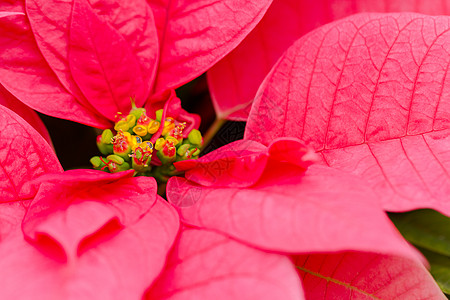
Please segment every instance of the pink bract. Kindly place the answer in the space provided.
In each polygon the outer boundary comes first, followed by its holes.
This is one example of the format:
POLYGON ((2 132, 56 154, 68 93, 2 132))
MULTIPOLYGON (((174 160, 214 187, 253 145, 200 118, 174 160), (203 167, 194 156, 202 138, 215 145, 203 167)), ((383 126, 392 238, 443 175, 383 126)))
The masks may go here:
POLYGON ((247 124, 245 138, 264 143, 283 136, 297 137, 316 150, 325 165, 357 175, 367 181, 373 188, 385 209, 392 211, 403 211, 421 208, 431 208, 450 215, 448 196, 450 192, 449 169, 449 127, 448 82, 447 70, 450 50, 449 17, 444 16, 434 17, 417 14, 361 14, 322 27, 299 40, 279 60, 260 88, 247 124))
POLYGON ((153 2, 139 1, 97 1, 77 0, 53 1, 31 0, 26 2, 4 3, 0 6, 1 11, 26 12, 26 16, 10 16, 0 19, 1 38, 0 61, 3 67, 0 71, 0 83, 16 97, 34 109, 46 114, 102 128, 109 127, 117 112, 127 113, 131 109, 130 97, 135 98, 137 106, 143 106, 151 95, 175 88, 200 75, 234 48, 253 28, 262 17, 270 4, 270 0, 254 2, 233 0, 221 1, 204 1, 200 3, 175 3, 171 1, 153 2))
POLYGON ((0 293, 4 299, 47 299, 51 298, 80 299, 95 299, 100 294, 110 299, 138 299, 163 269, 167 254, 178 232, 178 215, 164 200, 156 197, 156 184, 152 178, 132 178, 131 174, 123 172, 120 177, 102 172, 89 170, 77 170, 39 178, 39 189, 27 212, 22 224, 24 237, 14 236, 0 243, 0 251, 2 258, 0 276, 4 285, 0 293), (92 178, 85 181, 83 176, 92 178))
MULTIPOLYGON (((354 176, 325 166, 310 166, 310 152, 301 150, 294 156, 285 157, 285 146, 289 145, 294 149, 304 149, 303 144, 293 139, 279 139, 268 147, 249 140, 239 141, 211 152, 195 163, 187 162, 176 165, 186 170, 186 179, 174 177, 169 180, 167 188, 168 199, 178 210, 184 224, 221 233, 248 245, 262 250, 287 254, 297 254, 299 259, 303 256, 323 252, 330 256, 337 251, 351 251, 355 261, 346 261, 339 265, 322 265, 317 269, 302 268, 316 279, 302 281, 307 298, 317 281, 330 279, 339 286, 326 290, 328 297, 339 299, 358 290, 364 295, 375 294, 374 290, 383 287, 387 299, 402 292, 406 297, 417 295, 432 295, 437 298, 443 296, 434 281, 421 264, 421 257, 402 238, 382 210, 376 196, 368 185, 354 176), (332 266, 347 275, 357 271, 358 265, 368 273, 361 273, 361 282, 352 281, 346 277, 340 281, 333 279, 334 274, 339 277, 341 273, 321 275, 332 266), (406 280, 409 275, 399 272, 404 269, 415 270, 418 287, 411 291, 406 280), (365 261, 373 257, 385 257, 385 262, 370 267, 365 261), (251 177, 251 170, 259 170, 251 177), (240 163, 242 168, 232 167, 240 163), (389 271, 382 272, 383 267, 389 271), (392 280, 391 273, 396 275, 392 280), (230 168, 225 167, 227 161, 230 168)), ((175 299, 187 291, 177 291, 176 284, 169 295, 175 299)), ((188 278, 185 284, 195 290, 196 279, 188 278)), ((176 276, 177 268, 184 268, 183 263, 172 271, 176 276)), ((170 279, 166 278, 163 284, 170 286, 170 279)), ((157 291, 156 295, 165 295, 164 291, 157 291)), ((183 255, 177 259, 183 261, 183 255)))
POLYGON ((415 12, 433 15, 444 15, 450 12, 450 0, 389 0, 385 1, 369 0, 352 0, 348 1, 334 0, 330 1, 280 0, 275 0, 261 21, 252 32, 240 45, 208 71, 208 81, 216 111, 219 117, 231 120, 245 121, 250 111, 252 101, 256 94, 258 88, 266 75, 285 50, 294 42, 303 35, 316 28, 329 22, 360 12, 415 12))
POLYGON ((420 264, 403 258, 370 253, 342 252, 344 253, 326 254, 298 255, 293 257, 296 266, 305 288, 305 299, 402 299, 446 299, 433 280, 429 280, 429 272, 420 264))
POLYGON ((214 151, 196 160, 189 160, 177 162, 174 164, 178 171, 185 171, 185 177, 189 180, 205 186, 223 187, 246 187, 255 184, 261 176, 270 160, 282 162, 288 162, 301 168, 305 169, 314 161, 318 159, 313 152, 296 139, 282 139, 272 142, 270 146, 266 147, 260 143, 249 140, 245 141, 237 141, 220 148, 220 151, 214 151))
POLYGON ((0 124, 1 132, 0 163, 1 167, 0 194, 0 241, 18 228, 31 199, 36 191, 28 182, 44 174, 51 172, 61 173, 62 169, 53 151, 50 146, 37 131, 36 131, 25 121, 9 109, 0 105, 0 124))
POLYGON ((13 111, 21 117, 36 130, 40 133, 43 138, 51 145, 52 145, 51 139, 46 127, 36 112, 21 102, 0 85, 0 104, 8 108, 13 111))
MULTIPOLYGON (((167 188, 168 200, 178 208, 183 221, 189 225, 212 229, 222 232, 249 244, 274 251, 296 253, 308 251, 318 251, 357 250, 368 251, 375 249, 382 252, 416 258, 415 254, 406 244, 382 211, 377 200, 372 191, 366 184, 355 177, 327 167, 317 166, 298 165, 304 156, 308 156, 307 151, 288 160, 279 160, 278 150, 267 154, 272 147, 265 147, 260 144, 259 156, 264 156, 265 160, 253 160, 247 156, 245 167, 249 166, 259 171, 253 176, 239 169, 240 176, 223 172, 224 168, 217 168, 225 159, 240 161, 250 145, 256 157, 256 142, 236 141, 233 145, 234 156, 229 148, 221 148, 203 157, 203 161, 190 165, 191 169, 186 171, 186 179, 174 177, 169 180, 167 188), (215 176, 227 178, 228 180, 215 180, 215 176), (383 240, 383 245, 378 244, 383 240)), ((294 144, 293 140, 288 140, 292 146, 301 149, 301 143, 294 144)), ((279 140, 270 146, 286 142, 287 141, 279 140)))
POLYGON ((244 245, 224 235, 202 229, 184 228, 181 231, 181 236, 168 259, 168 265, 153 287, 148 293, 146 299, 213 299, 224 300, 236 298, 245 299, 278 299, 297 300, 304 299, 299 279, 289 258, 283 255, 267 253, 244 245))
MULTIPOLYGON (((49 144, 51 144, 50 137, 44 125, 36 113, 25 105, 19 101, 0 85, 0 104, 12 110, 18 114, 23 118, 30 124, 46 139, 49 144)), ((17 12, 0 12, 0 19, 12 16, 23 15, 23 13, 17 12)))
POLYGON ((249 299, 302 299, 302 293, 298 276, 288 257, 258 250, 238 242, 225 235, 200 229, 179 229, 179 218, 174 208, 156 194, 156 183, 152 177, 132 177, 132 172, 121 172, 113 174, 92 170, 75 170, 63 172, 49 146, 30 125, 7 108, 0 107, 0 124, 4 125, 0 135, 0 155, 4 179, 0 189, 2 203, 0 213, 0 278, 1 284, 0 299, 98 299, 100 294, 107 299, 141 299, 146 291, 150 290, 150 297, 175 299, 181 295, 185 299, 194 299, 199 295, 219 294, 219 299, 230 299, 238 292, 244 292, 249 299), (257 289, 250 288, 262 284, 265 288, 257 289), (218 266, 213 262, 222 256, 218 266))
POLYGON ((111 299, 139 298, 163 269, 166 256, 178 232, 179 220, 177 212, 156 195, 156 181, 147 177, 133 178, 130 172, 112 174, 91 170, 76 170, 64 172, 48 143, 28 124, 9 109, 0 106, 0 123, 3 129, 0 133, 0 156, 3 173, 0 188, 1 201, 0 220, 0 252, 2 256, 0 271, 2 286, 0 298, 9 299, 95 299, 99 293, 111 299))

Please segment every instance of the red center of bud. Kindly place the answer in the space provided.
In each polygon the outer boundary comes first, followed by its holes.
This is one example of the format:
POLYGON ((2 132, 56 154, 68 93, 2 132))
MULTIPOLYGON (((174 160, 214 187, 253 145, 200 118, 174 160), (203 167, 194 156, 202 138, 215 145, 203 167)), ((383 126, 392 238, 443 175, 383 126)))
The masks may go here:
POLYGON ((125 135, 124 135, 122 131, 119 131, 117 135, 112 139, 113 148, 115 152, 120 153, 125 152, 128 148, 129 144, 127 139, 125 135))
POLYGON ((148 125, 150 123, 151 119, 144 113, 142 113, 137 122, 138 125, 148 125))
POLYGON ((102 167, 101 170, 105 170, 107 168, 113 172, 114 171, 117 169, 117 164, 112 161, 106 161, 101 157, 100 156, 100 160, 106 165, 102 167))
POLYGON ((162 151, 163 151, 163 154, 168 157, 171 157, 175 156, 176 152, 176 147, 174 145, 174 141, 170 140, 167 140, 165 145, 162 151))

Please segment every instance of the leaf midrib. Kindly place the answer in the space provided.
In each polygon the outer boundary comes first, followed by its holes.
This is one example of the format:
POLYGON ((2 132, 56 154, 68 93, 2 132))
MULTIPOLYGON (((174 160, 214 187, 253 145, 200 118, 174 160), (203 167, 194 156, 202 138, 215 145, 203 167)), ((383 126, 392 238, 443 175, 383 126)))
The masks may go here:
POLYGON ((303 267, 298 266, 294 266, 298 269, 309 274, 333 283, 344 287, 353 291, 355 291, 362 294, 377 300, 381 300, 383 299, 377 297, 374 295, 360 289, 356 287, 346 283, 330 277, 328 277, 316 272, 314 272, 303 267))

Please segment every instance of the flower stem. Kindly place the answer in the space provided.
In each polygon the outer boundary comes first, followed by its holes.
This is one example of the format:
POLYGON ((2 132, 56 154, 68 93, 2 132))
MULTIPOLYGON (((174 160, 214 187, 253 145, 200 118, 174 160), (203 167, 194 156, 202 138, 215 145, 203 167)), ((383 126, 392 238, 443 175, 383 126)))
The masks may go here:
POLYGON ((212 125, 209 128, 205 134, 203 138, 203 145, 201 149, 202 150, 206 148, 217 133, 227 121, 226 119, 216 118, 212 125))

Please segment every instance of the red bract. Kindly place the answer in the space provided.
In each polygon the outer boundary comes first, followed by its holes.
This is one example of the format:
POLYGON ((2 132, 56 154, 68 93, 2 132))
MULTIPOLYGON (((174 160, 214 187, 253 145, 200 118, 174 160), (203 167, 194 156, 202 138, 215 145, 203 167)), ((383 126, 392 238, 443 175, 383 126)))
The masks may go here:
POLYGON ((26 12, 26 16, 12 16, 1 18, 0 35, 0 61, 3 67, 0 71, 0 83, 16 97, 31 107, 46 114, 104 128, 109 127, 117 112, 127 113, 131 109, 130 97, 135 98, 137 106, 144 106, 150 95, 174 88, 197 77, 234 48, 243 39, 262 17, 271 1, 245 2, 235 0, 219 1, 204 1, 200 3, 148 2, 143 0, 133 1, 95 1, 79 0, 53 1, 32 0, 13 4, 2 2, 0 9, 4 11, 26 12))
POLYGON ((161 199, 157 199, 155 180, 146 177, 132 178, 130 173, 123 173, 119 176, 91 170, 77 170, 54 175, 39 177, 39 189, 30 206, 22 223, 23 237, 16 236, 4 241, 0 245, 2 257, 0 276, 4 285, 0 293, 4 299, 43 299, 54 298, 77 299, 95 299, 100 294, 110 299, 138 299, 160 272, 164 266, 165 259, 178 231, 178 215, 161 199))
POLYGON ((0 85, 0 104, 10 109, 19 115, 29 124, 38 131, 41 135, 50 145, 52 144, 51 139, 47 130, 47 129, 40 118, 36 112, 21 102, 0 85))
POLYGON ((152 177, 132 177, 132 171, 113 174, 92 170, 75 170, 63 172, 51 148, 34 129, 11 111, 0 106, 0 123, 3 129, 0 133, 0 155, 3 179, 0 188, 1 201, 0 206, 0 278, 1 284, 0 299, 98 299, 99 295, 107 299, 141 299, 147 290, 149 299, 175 299, 181 295, 185 299, 195 299, 200 295, 209 296, 218 293, 217 299, 231 299, 237 294, 245 292, 249 299, 283 299, 294 300, 302 298, 300 283, 295 269, 287 257, 258 250, 236 241, 228 236, 202 229, 179 229, 179 218, 174 208, 156 194, 156 183, 152 177))
POLYGON ((322 27, 296 42, 278 62, 261 87, 251 113, 246 131, 246 138, 268 144, 272 139, 285 136, 296 137, 306 142, 320 154, 323 164, 355 174, 364 179, 373 187, 384 208, 391 211, 402 211, 423 208, 432 208, 448 215, 450 211, 448 196, 450 192, 449 169, 449 106, 447 102, 450 41, 448 17, 432 17, 415 14, 362 14, 322 27))
POLYGON ((148 293, 146 299, 217 299, 221 300, 236 299, 282 299, 297 300, 304 299, 299 280, 289 258, 282 255, 268 253, 249 247, 218 233, 201 229, 183 228, 181 236, 168 259, 168 265, 154 286, 148 293))
POLYGON ((178 232, 178 214, 164 201, 156 197, 156 182, 148 177, 133 178, 131 173, 110 174, 91 170, 79 170, 63 172, 51 148, 34 129, 10 110, 0 107, 0 121, 3 129, 0 134, 2 174, 0 228, 0 252, 2 256, 0 271, 1 282, 0 299, 50 299, 54 298, 81 299, 95 299, 99 293, 111 299, 139 298, 163 268, 165 258, 178 232))
POLYGON ((450 0, 390 0, 386 1, 368 0, 358 0, 342 1, 338 0, 316 1, 294 0, 275 0, 261 21, 247 38, 234 50, 212 68, 208 73, 208 81, 217 114, 222 118, 233 120, 246 120, 250 110, 252 101, 263 79, 284 51, 294 42, 303 35, 313 29, 332 21, 360 12, 416 12, 434 15, 449 14, 450 0))
POLYGON ((438 289, 432 280, 425 280, 430 275, 422 265, 403 258, 377 254, 345 252, 334 254, 323 254, 301 255, 293 257, 294 261, 304 285, 306 299, 427 299, 447 299, 438 289))
MULTIPOLYGON (((212 230, 229 236, 253 247, 293 256, 304 287, 306 299, 314 299, 319 292, 315 289, 320 283, 321 298, 344 299, 351 294, 356 296, 379 297, 389 299, 399 295, 409 298, 420 296, 438 299, 444 297, 436 284, 420 262, 419 256, 402 238, 382 210, 375 194, 365 183, 352 175, 323 166, 308 166, 311 157, 302 144, 292 139, 276 141, 267 148, 253 141, 240 141, 210 153, 197 162, 181 162, 175 165, 181 169, 187 169, 186 176, 189 180, 174 177, 169 180, 167 191, 169 201, 178 208, 183 222, 188 225, 212 230), (305 263, 310 255, 320 258, 338 257, 322 263, 305 263), (293 150, 300 149, 294 156, 284 156, 286 146, 293 150), (415 288, 411 289, 409 280, 413 271, 415 288), (251 177, 250 167, 259 170, 258 174, 251 177), (240 162, 244 162, 241 169, 233 168, 240 162), (333 254, 337 251, 345 251, 343 255, 333 254), (340 260, 341 255, 347 259, 340 260)), ((202 280, 189 278, 186 284, 195 288, 195 282, 202 280)), ((170 288, 177 294, 177 283, 170 288)))
MULTIPOLYGON (((25 105, 19 101, 0 85, 0 104, 16 112, 37 130, 38 130, 45 139, 50 143, 51 143, 49 135, 45 127, 40 119, 36 113, 25 105)), ((23 13, 13 12, 0 12, 0 19, 12 16, 23 15, 23 13)))
POLYGON ((178 170, 185 171, 185 176, 187 179, 206 186, 245 187, 252 185, 259 180, 266 167, 269 162, 269 158, 289 162, 301 168, 306 168, 316 157, 310 149, 304 147, 295 140, 283 139, 285 140, 274 141, 268 148, 257 142, 251 141, 240 141, 229 144, 221 148, 219 152, 214 152, 202 158, 175 163, 178 170))
POLYGON ((0 242, 9 234, 16 231, 19 226, 27 207, 35 192, 34 188, 28 184, 29 181, 44 174, 51 172, 62 172, 62 168, 48 143, 32 128, 24 120, 8 109, 0 105, 0 125, 1 131, 0 163, 1 167, 0 194, 0 242))

